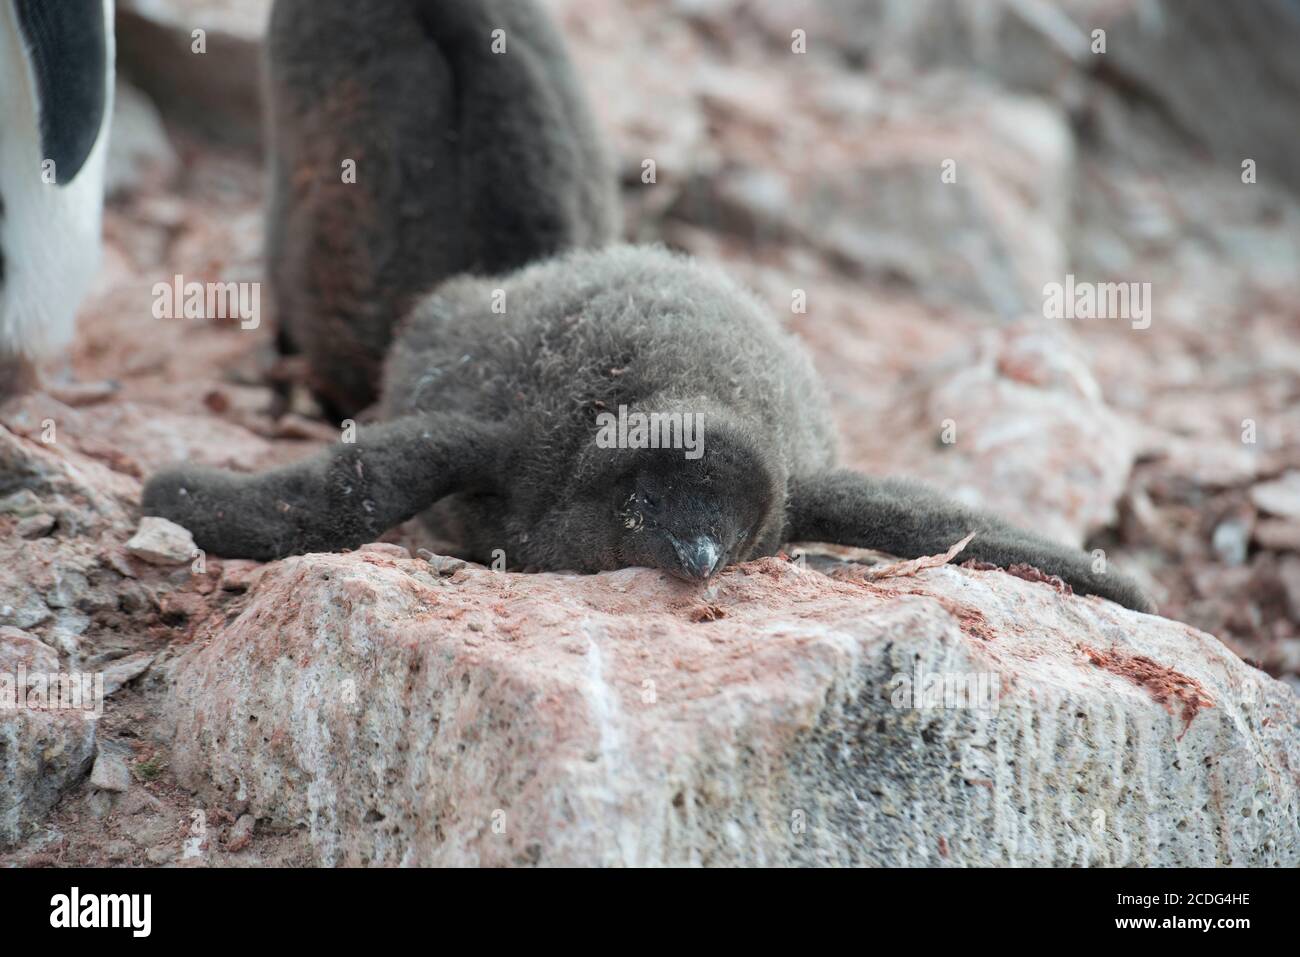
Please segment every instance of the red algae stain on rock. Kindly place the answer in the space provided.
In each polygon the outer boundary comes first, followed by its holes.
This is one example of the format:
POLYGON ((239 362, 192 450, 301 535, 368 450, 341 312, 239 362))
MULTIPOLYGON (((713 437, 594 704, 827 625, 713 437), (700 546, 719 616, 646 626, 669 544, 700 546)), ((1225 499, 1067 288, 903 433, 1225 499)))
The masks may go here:
POLYGON ((1031 565, 1021 563, 1012 565, 1005 570, 1010 574, 1028 581, 1044 583, 1053 588, 1063 595, 1069 596, 1075 594, 1072 586, 1058 576, 1050 575, 1031 565))
MULTIPOLYGON (((890 601, 901 596, 917 595, 938 603, 957 623, 963 634, 982 643, 993 643, 998 637, 998 629, 993 626, 981 610, 974 606, 949 597, 933 593, 923 583, 911 576, 907 576, 900 581, 917 581, 917 586, 904 585, 892 588, 882 582, 860 582, 859 584, 871 586, 877 597, 890 601)), ((1001 627, 1006 628, 1014 626, 1015 622, 1004 622, 1001 627)))
POLYGON ((1023 563, 1014 564, 1006 568, 991 563, 975 560, 971 560, 960 564, 962 568, 979 571, 1001 571, 1027 581, 1047 584, 1063 595, 1069 596, 1074 594, 1073 587, 1059 577, 1050 575, 1031 565, 1023 563))
POLYGON ((689 619, 694 622, 715 621, 725 617, 726 613, 724 609, 714 604, 701 604, 693 608, 689 614, 689 619))
POLYGON ((1176 714, 1175 708, 1180 706, 1184 726, 1180 740, 1201 708, 1214 707, 1214 702, 1196 680, 1144 656, 1128 654, 1117 650, 1106 652, 1086 646, 1080 646, 1092 664, 1131 681, 1149 692, 1157 703, 1161 704, 1171 715, 1176 714))
POLYGON ((950 600, 940 598, 940 603, 948 613, 957 619, 960 628, 963 633, 984 642, 993 642, 997 636, 995 630, 989 623, 983 613, 974 607, 950 600))

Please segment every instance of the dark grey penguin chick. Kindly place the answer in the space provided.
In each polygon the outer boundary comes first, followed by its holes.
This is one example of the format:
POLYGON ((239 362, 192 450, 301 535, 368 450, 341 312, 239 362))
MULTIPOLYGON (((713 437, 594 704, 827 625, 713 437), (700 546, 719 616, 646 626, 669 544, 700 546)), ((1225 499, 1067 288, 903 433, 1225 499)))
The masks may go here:
POLYGON ((652 248, 615 247, 599 252, 575 252, 499 279, 456 278, 419 303, 401 330, 387 364, 382 423, 362 428, 356 443, 337 445, 301 463, 254 476, 187 466, 157 474, 144 489, 144 512, 169 518, 189 528, 200 546, 219 555, 260 559, 361 545, 417 513, 484 563, 500 548, 510 567, 592 572, 636 565, 656 567, 688 579, 706 579, 729 564, 772 554, 786 541, 813 540, 876 548, 906 557, 939 553, 974 530, 963 556, 1004 566, 1024 562, 1064 579, 1075 588, 1143 611, 1151 605, 1132 581, 1115 570, 1093 571, 1091 556, 1021 530, 990 514, 970 510, 912 482, 874 478, 836 468, 834 432, 826 397, 804 349, 749 295, 710 267, 652 248), (630 424, 653 414, 660 416, 658 449, 630 424))
POLYGON ((619 210, 614 170, 597 133, 560 37, 534 0, 276 0, 269 27, 267 99, 271 179, 266 258, 281 350, 306 354, 311 388, 335 416, 354 415, 374 401, 394 324, 423 293, 450 276, 500 274, 570 248, 604 245, 619 232, 619 210))

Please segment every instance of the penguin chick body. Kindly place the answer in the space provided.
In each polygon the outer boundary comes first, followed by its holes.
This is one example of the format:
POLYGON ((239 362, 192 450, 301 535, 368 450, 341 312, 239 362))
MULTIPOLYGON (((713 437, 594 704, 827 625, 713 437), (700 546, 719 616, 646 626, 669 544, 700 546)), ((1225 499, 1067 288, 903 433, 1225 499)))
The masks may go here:
POLYGON ((144 488, 144 510, 189 527, 199 546, 219 555, 260 559, 361 545, 419 512, 440 535, 459 542, 468 556, 487 563, 501 549, 510 567, 591 572, 635 565, 657 567, 686 579, 704 581, 731 563, 774 554, 785 541, 813 540, 876 548, 906 557, 940 553, 973 531, 963 556, 1004 566, 1024 562, 1061 577, 1082 593, 1099 594, 1140 610, 1151 606, 1133 582, 1115 570, 1095 571, 1089 555, 1013 527, 993 515, 965 508, 916 483, 871 477, 835 468, 835 436, 827 399, 805 351, 752 297, 712 269, 654 248, 615 247, 599 252, 575 252, 498 279, 456 278, 419 303, 402 327, 387 365, 382 424, 363 427, 356 443, 338 445, 304 462, 255 476, 185 466, 158 474, 144 488), (644 442, 601 442, 608 417, 614 415, 701 417, 699 456, 686 447, 647 447, 644 442), (493 309, 504 289, 504 315, 493 309))
POLYGON ((112 104, 114 61, 113 0, 0 0, 0 398, 29 384, 32 364, 59 354, 72 338, 78 306, 91 286, 100 261, 104 172, 112 104))
POLYGON ((355 415, 374 401, 394 324, 420 296, 451 275, 496 275, 571 248, 602 246, 619 231, 619 211, 614 173, 557 32, 532 0, 276 0, 267 37, 271 187, 267 233, 268 268, 281 350, 305 354, 313 391, 335 416, 355 415))

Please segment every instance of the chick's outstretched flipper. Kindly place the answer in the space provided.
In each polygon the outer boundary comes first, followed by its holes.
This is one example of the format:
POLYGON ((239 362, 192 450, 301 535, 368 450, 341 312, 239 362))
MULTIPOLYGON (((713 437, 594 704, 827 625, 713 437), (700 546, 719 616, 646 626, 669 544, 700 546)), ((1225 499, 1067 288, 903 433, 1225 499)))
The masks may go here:
POLYGON ((270 560, 294 554, 352 548, 373 540, 453 491, 493 484, 500 428, 456 416, 437 419, 411 417, 362 428, 354 442, 342 442, 301 462, 256 475, 204 467, 180 466, 158 473, 145 485, 142 502, 144 514, 164 517, 190 530, 198 547, 223 557, 270 560))
POLYGON ((1154 612, 1154 605, 1131 578, 1106 565, 1098 569, 1091 555, 1016 527, 994 515, 967 507, 919 483, 897 479, 878 479, 847 470, 832 470, 792 482, 787 510, 787 541, 815 541, 877 549, 906 559, 941 553, 973 531, 974 537, 962 552, 962 558, 986 562, 1005 568, 1024 563, 1063 580, 1080 593, 1098 595, 1140 612, 1154 612))

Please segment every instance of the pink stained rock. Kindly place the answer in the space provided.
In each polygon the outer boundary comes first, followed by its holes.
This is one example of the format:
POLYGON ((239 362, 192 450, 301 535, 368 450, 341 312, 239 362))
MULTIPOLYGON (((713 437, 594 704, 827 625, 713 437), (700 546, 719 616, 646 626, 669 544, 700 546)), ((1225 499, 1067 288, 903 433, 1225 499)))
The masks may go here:
POLYGON ((1214 639, 1180 624, 1001 573, 945 567, 876 582, 844 582, 775 558, 728 570, 708 592, 642 568, 589 576, 502 574, 472 564, 448 580, 421 562, 364 549, 351 555, 310 555, 269 565, 238 616, 209 632, 171 664, 165 713, 177 780, 209 801, 246 801, 251 814, 277 828, 303 826, 315 860, 327 864, 418 865, 1042 864, 1295 864, 1300 853, 1286 807, 1295 801, 1299 709, 1290 689, 1242 663, 1214 639))

